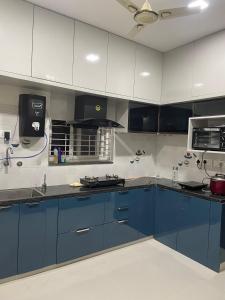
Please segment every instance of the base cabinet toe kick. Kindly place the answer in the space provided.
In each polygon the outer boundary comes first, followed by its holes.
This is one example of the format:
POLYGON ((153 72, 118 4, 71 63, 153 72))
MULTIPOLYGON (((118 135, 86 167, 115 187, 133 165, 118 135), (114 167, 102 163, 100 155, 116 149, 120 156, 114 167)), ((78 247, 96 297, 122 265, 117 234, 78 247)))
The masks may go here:
POLYGON ((125 246, 153 236, 156 240, 217 272, 225 265, 225 205, 212 200, 189 196, 184 193, 154 185, 141 187, 112 192, 98 192, 84 197, 70 196, 43 200, 31 203, 27 202, 0 206, 0 282, 3 282, 42 271, 46 269, 78 260, 116 248, 125 246))

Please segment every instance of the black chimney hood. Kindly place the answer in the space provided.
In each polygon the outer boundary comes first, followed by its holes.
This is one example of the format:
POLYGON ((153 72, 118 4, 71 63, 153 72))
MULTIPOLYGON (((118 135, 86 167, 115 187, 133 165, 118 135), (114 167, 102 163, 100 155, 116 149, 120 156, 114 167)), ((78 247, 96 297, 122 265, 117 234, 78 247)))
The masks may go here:
POLYGON ((116 122, 112 120, 110 120, 106 118, 107 112, 107 98, 98 97, 94 96, 87 95, 83 95, 81 96, 77 96, 75 102, 75 110, 74 121, 68 122, 68 124, 71 124, 78 128, 97 128, 101 127, 114 128, 124 128, 123 126, 116 122))
POLYGON ((101 127, 114 128, 124 128, 123 126, 116 122, 108 119, 83 119, 85 120, 80 120, 68 122, 68 124, 71 124, 78 128, 97 128, 101 127))

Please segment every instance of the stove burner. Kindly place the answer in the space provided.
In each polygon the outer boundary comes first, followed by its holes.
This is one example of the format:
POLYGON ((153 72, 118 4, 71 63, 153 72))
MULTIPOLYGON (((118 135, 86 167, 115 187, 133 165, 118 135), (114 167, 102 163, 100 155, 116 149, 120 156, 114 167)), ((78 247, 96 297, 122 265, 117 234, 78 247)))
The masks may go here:
POLYGON ((109 175, 107 174, 103 177, 95 177, 85 176, 85 177, 80 179, 80 183, 87 187, 100 187, 116 185, 121 184, 124 186, 125 182, 125 179, 121 178, 118 177, 120 176, 113 174, 114 175, 109 175))

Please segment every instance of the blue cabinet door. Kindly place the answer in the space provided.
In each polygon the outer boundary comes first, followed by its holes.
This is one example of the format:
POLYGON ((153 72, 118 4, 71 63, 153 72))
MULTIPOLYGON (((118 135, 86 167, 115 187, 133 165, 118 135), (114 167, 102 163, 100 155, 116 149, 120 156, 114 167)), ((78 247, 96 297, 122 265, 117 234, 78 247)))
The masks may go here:
POLYGON ((209 230, 210 208, 210 201, 194 197, 191 197, 183 195, 182 200, 179 204, 180 205, 179 222, 179 227, 177 239, 177 251, 178 251, 187 256, 202 264, 207 265, 208 240, 209 236, 209 230))
POLYGON ((104 237, 104 247, 105 249, 109 248, 130 242, 134 241, 138 239, 137 216, 137 208, 136 203, 138 192, 135 188, 134 190, 129 190, 111 193, 111 197, 106 201, 105 208, 105 214, 104 237))
POLYGON ((182 198, 182 194, 172 191, 164 189, 158 188, 156 192, 156 198, 155 221, 155 239, 164 244, 176 250, 177 235, 178 231, 178 215, 179 211, 178 204, 182 198))
POLYGON ((208 267, 217 272, 221 271, 220 270, 220 263, 225 261, 225 241, 224 243, 225 235, 225 208, 223 204, 211 201, 210 218, 209 240, 208 253, 208 267))
POLYGON ((51 200, 47 201, 31 203, 27 203, 21 204, 20 209, 19 237, 18 264, 18 272, 23 273, 28 272, 45 267, 52 264, 56 264, 56 251, 57 229, 58 201, 56 200, 51 200))
POLYGON ((57 259, 57 263, 61 263, 67 261, 85 256, 99 251, 103 250, 103 225, 99 225, 101 226, 96 226, 92 227, 82 228, 66 233, 59 235, 58 240, 57 259))
POLYGON ((58 233, 60 234, 64 233, 69 232, 76 229, 89 227, 104 224, 104 215, 105 203, 110 196, 110 193, 99 193, 99 194, 87 196, 79 197, 62 198, 59 202, 59 218, 58 233))
POLYGON ((136 213, 134 215, 136 226, 138 231, 138 238, 142 238, 153 235, 155 231, 155 218, 154 220, 155 214, 155 188, 153 187, 149 187, 147 188, 138 189, 137 191, 135 204, 136 210, 135 208, 136 213))
POLYGON ((130 224, 128 219, 122 219, 111 223, 105 224, 104 225, 104 249, 106 249, 121 245, 127 243, 132 242, 138 239, 137 231, 136 230, 133 226, 133 224, 130 224))
POLYGON ((133 222, 133 216, 135 208, 135 202, 137 195, 137 190, 133 189, 135 190, 128 190, 116 192, 112 192, 110 197, 107 200, 105 204, 105 219, 104 223, 109 223, 120 220, 126 219, 130 218, 130 224, 132 220, 133 222))
POLYGON ((18 240, 18 233, 19 211, 19 205, 8 205, 6 206, 0 206, 0 279, 6 278, 17 274, 17 262, 18 240))

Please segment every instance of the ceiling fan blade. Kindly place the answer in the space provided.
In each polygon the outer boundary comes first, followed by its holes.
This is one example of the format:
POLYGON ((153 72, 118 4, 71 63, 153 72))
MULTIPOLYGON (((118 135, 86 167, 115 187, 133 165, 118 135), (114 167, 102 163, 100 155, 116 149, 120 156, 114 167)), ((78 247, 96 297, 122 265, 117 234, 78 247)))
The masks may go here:
POLYGON ((131 38, 131 39, 136 37, 138 33, 144 29, 146 25, 140 24, 138 24, 134 26, 128 34, 128 37, 131 38))
POLYGON ((197 14, 201 12, 201 8, 198 7, 194 8, 182 7, 178 7, 180 8, 176 8, 166 9, 158 11, 159 16, 161 20, 167 20, 179 17, 183 17, 192 15, 197 14))
POLYGON ((115 0, 119 3, 125 8, 132 13, 134 13, 138 11, 139 9, 139 7, 131 1, 129 0, 115 0))

